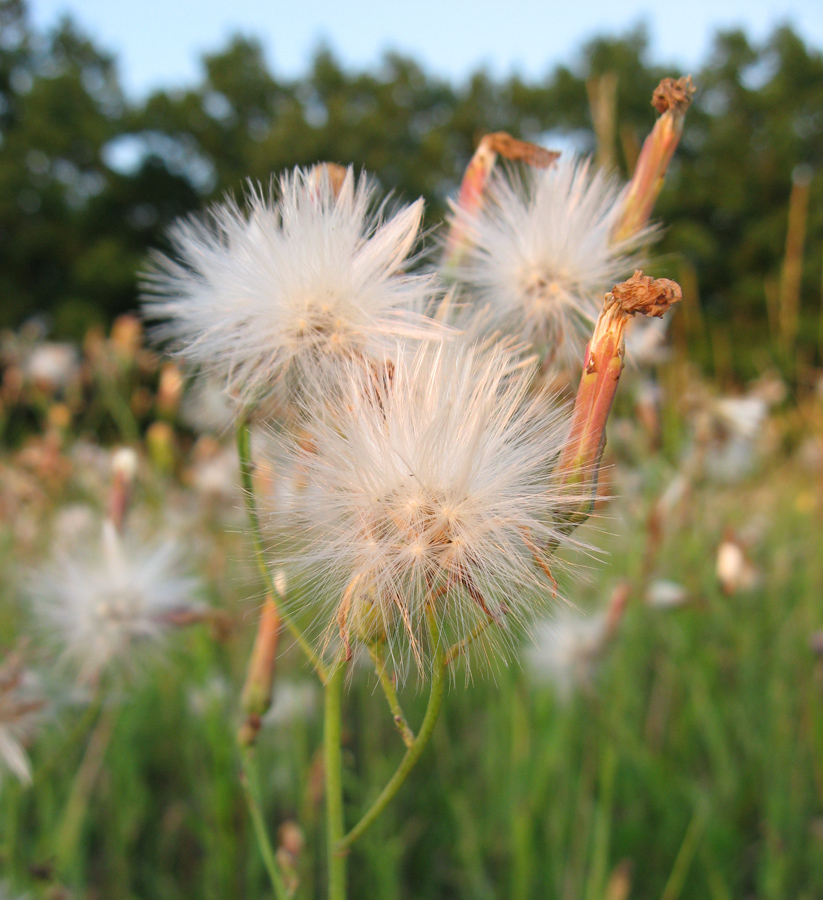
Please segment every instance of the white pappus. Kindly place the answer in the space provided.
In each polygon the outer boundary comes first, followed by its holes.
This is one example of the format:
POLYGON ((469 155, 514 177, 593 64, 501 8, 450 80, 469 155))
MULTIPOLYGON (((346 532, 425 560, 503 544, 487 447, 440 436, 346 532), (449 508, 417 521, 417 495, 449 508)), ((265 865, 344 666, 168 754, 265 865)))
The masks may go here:
POLYGON ((327 379, 341 362, 353 357, 380 364, 401 338, 420 339, 442 335, 444 328, 423 314, 436 289, 433 277, 405 272, 420 234, 423 199, 386 215, 386 204, 375 204, 375 184, 364 175, 356 179, 350 167, 340 179, 332 178, 328 166, 285 173, 267 192, 260 186, 250 188, 247 212, 231 199, 213 208, 206 219, 191 217, 176 224, 169 233, 176 258, 155 254, 153 268, 144 277, 144 309, 148 317, 164 321, 157 333, 172 339, 182 357, 223 379, 232 395, 248 404, 272 393, 287 401, 306 377, 327 379))
POLYGON ((108 668, 134 669, 134 650, 141 644, 157 642, 175 621, 175 615, 195 608, 192 597, 198 585, 196 580, 183 574, 182 549, 176 541, 167 538, 152 545, 124 542, 110 520, 103 522, 100 545, 82 550, 59 548, 50 564, 32 578, 30 587, 36 612, 42 627, 62 649, 62 660, 78 669, 78 680, 82 683, 93 683, 108 668))
POLYGON ((616 180, 601 171, 594 171, 590 159, 572 155, 561 158, 547 169, 497 170, 489 180, 483 202, 474 212, 454 205, 451 220, 468 234, 467 251, 455 274, 485 310, 490 327, 501 328, 530 345, 544 357, 562 364, 579 362, 606 291, 635 269, 638 260, 636 249, 652 233, 647 229, 628 240, 614 242, 612 234, 621 212, 623 195, 616 180))
POLYGON ((478 642, 509 638, 511 625, 529 620, 534 607, 546 604, 557 592, 548 561, 551 550, 567 539, 560 524, 568 507, 579 499, 559 484, 552 472, 567 431, 566 411, 553 405, 546 396, 530 394, 533 367, 517 366, 509 355, 495 350, 478 351, 456 340, 436 347, 421 345, 412 357, 400 351, 381 375, 365 376, 361 368, 350 366, 346 388, 324 418, 316 422, 310 449, 295 450, 309 487, 300 498, 295 532, 301 535, 300 547, 289 562, 309 585, 308 597, 319 597, 316 617, 326 645, 338 632, 347 650, 353 640, 385 639, 401 678, 413 659, 423 675, 444 644, 469 638, 474 629, 490 625, 478 642))

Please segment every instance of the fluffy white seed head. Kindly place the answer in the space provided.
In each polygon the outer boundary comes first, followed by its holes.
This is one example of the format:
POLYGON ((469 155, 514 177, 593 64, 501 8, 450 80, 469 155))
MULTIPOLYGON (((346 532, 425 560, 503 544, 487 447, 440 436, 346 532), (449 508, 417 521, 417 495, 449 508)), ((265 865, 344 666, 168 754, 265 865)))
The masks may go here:
POLYGON ((633 251, 650 234, 647 230, 629 241, 615 242, 611 236, 620 212, 622 195, 618 183, 601 171, 593 171, 590 159, 569 155, 545 170, 529 169, 524 172, 498 170, 489 181, 483 204, 473 213, 455 205, 452 220, 469 234, 470 244, 456 275, 487 310, 489 326, 501 328, 523 340, 544 356, 567 364, 579 361, 601 307, 604 293, 633 271, 638 260, 633 251))
POLYGON ((103 524, 100 544, 82 552, 59 547, 51 564, 33 578, 31 587, 35 610, 43 628, 63 648, 63 659, 78 669, 80 683, 94 682, 109 667, 128 669, 134 664, 134 652, 139 644, 158 642, 171 623, 171 614, 192 608, 192 597, 197 585, 195 580, 181 574, 183 556, 179 544, 168 539, 151 546, 125 543, 109 520, 103 524))
POLYGON ((342 181, 333 181, 325 168, 297 169, 282 176, 268 193, 260 187, 250 190, 247 212, 231 200, 213 208, 205 220, 190 218, 175 225, 170 234, 176 257, 155 256, 153 270, 144 277, 145 309, 149 317, 165 321, 159 332, 173 340, 184 358, 220 376, 233 394, 246 403, 277 391, 289 397, 294 386, 307 376, 327 375, 343 361, 355 357, 381 363, 399 338, 425 338, 443 331, 422 313, 434 290, 433 278, 404 272, 418 239, 423 209, 422 199, 387 216, 385 205, 375 206, 375 185, 364 176, 356 179, 350 167, 342 181))
POLYGON ((11 653, 0 666, 0 783, 2 785, 4 770, 7 770, 23 784, 30 785, 32 780, 31 765, 24 746, 33 736, 42 717, 46 702, 42 692, 39 680, 31 670, 25 667, 19 654, 11 653))
POLYGON ((298 529, 304 540, 291 562, 311 584, 303 595, 317 600, 317 620, 327 642, 339 632, 343 641, 386 639, 396 668, 403 674, 413 659, 424 674, 434 652, 427 619, 432 618, 443 645, 466 638, 474 628, 492 619, 486 637, 507 639, 512 627, 528 619, 534 606, 550 601, 556 588, 548 567, 546 549, 564 541, 556 522, 573 499, 551 475, 566 432, 562 411, 529 392, 533 373, 502 352, 479 352, 458 341, 431 347, 421 346, 412 357, 399 352, 383 377, 369 378, 350 366, 347 389, 325 419, 316 423, 311 450, 301 452, 299 461, 309 485, 301 496, 298 529))

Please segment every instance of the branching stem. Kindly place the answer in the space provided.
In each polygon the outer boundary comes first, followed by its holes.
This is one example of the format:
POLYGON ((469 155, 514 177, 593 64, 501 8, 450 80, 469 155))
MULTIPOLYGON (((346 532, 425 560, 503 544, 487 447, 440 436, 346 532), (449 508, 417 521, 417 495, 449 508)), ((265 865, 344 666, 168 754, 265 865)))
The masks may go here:
MULTIPOLYGON (((431 737, 441 709, 445 684, 446 661, 448 653, 438 657, 432 675, 431 690, 425 715, 418 734, 406 752, 400 764, 392 777, 376 800, 360 820, 337 844, 338 853, 345 853, 381 814, 396 795, 420 757, 431 737)), ((439 633, 434 622, 434 617, 430 615, 429 620, 433 652, 437 653, 440 645, 439 633)))
POLYGON ((387 671, 382 645, 372 644, 368 649, 375 667, 375 670, 393 716, 394 723, 406 747, 410 748, 414 743, 415 737, 405 717, 398 698, 393 680, 387 671))

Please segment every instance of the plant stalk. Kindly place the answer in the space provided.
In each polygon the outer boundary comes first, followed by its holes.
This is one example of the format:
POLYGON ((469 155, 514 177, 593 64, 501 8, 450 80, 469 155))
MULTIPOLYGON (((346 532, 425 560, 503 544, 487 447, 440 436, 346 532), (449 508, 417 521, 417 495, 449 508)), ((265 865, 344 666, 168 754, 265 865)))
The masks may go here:
POLYGON ((328 858, 328 900, 346 900, 346 855, 340 847, 345 828, 343 809, 342 780, 342 743, 341 739, 342 723, 341 709, 342 703, 342 691, 346 666, 340 661, 331 673, 325 685, 324 726, 324 748, 328 858))
POLYGON ((112 705, 103 708, 88 742, 81 764, 75 777, 71 789, 57 834, 56 845, 56 855, 60 869, 71 865, 81 838, 89 803, 107 751, 119 713, 119 706, 112 705))
POLYGON ((394 723, 406 747, 410 748, 414 742, 414 734, 409 726, 399 702, 393 681, 386 669, 385 657, 380 645, 369 645, 368 650, 375 666, 375 670, 393 716, 394 723))
POLYGON ((418 734, 406 752, 397 770, 373 804, 360 820, 336 845, 339 853, 347 851, 352 845, 369 827, 379 816, 395 796, 420 757, 432 734, 440 712, 444 691, 447 654, 439 659, 433 672, 431 690, 425 715, 418 734))
MULTIPOLYGON (((279 594, 265 560, 259 517, 255 497, 252 473, 250 429, 246 418, 240 417, 236 427, 236 433, 241 479, 250 524, 255 557, 268 594, 275 603, 279 594)), ((329 675, 319 656, 297 626, 294 620, 281 603, 277 605, 280 616, 295 640, 314 667, 323 684, 327 683, 329 675)))
POLYGON ((259 800, 260 794, 253 748, 241 746, 242 782, 245 797, 253 827, 255 837, 277 900, 289 900, 290 895, 286 888, 279 871, 274 850, 271 844, 259 800))

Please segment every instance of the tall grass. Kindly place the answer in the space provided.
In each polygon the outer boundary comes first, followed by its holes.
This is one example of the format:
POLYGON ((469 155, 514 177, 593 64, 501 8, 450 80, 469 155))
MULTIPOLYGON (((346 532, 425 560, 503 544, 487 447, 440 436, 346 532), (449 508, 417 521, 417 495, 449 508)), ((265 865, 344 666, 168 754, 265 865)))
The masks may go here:
MULTIPOLYGON (((810 650, 811 635, 822 626, 821 488, 786 460, 736 486, 703 485, 688 498, 664 534, 651 575, 680 581, 692 602, 665 612, 644 605, 644 530, 649 510, 671 473, 660 459, 643 463, 643 497, 614 501, 589 536, 610 553, 610 566, 592 567, 590 584, 573 600, 586 610, 602 605, 617 578, 629 578, 634 591, 620 630, 592 678, 566 701, 516 666, 499 666, 466 688, 458 674, 428 757, 379 824, 351 853, 351 896, 367 898, 478 898, 610 900, 621 898, 810 898, 823 895, 823 665, 810 650), (754 514, 760 531, 752 553, 764 576, 754 591, 726 597, 717 586, 713 559, 725 528, 751 529, 754 514)), ((238 693, 256 614, 244 596, 224 597, 237 626, 227 642, 216 641, 204 630, 181 633, 164 665, 144 673, 124 697, 72 858, 61 861, 56 843, 65 806, 92 732, 94 714, 66 708, 32 749, 36 782, 29 791, 6 779, 0 789, 0 870, 4 879, 35 896, 169 900, 270 896, 246 817, 233 738, 238 693)), ((307 841, 299 859, 300 897, 321 896, 323 845, 319 720, 307 711, 261 732, 259 759, 270 830, 290 819, 298 822, 307 841)), ((356 672, 345 701, 348 800, 363 811, 394 768, 403 748, 390 717, 375 695, 374 675, 356 672)), ((2 640, 5 645, 23 624, 7 543, 3 559, 2 640)), ((239 589, 249 574, 241 535, 221 539, 227 563, 218 583, 239 589)), ((281 684, 308 677, 296 652, 287 652, 277 675, 281 684)), ((426 698, 411 683, 402 697, 409 718, 419 722, 426 698)))

